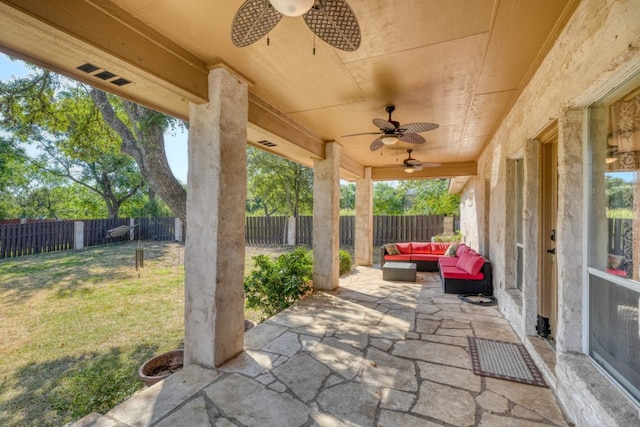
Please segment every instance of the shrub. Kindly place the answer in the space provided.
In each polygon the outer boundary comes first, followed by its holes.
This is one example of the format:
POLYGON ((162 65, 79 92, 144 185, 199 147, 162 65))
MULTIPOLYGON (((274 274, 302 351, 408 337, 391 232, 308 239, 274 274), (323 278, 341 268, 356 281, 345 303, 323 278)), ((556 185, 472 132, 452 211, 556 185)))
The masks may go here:
POLYGON ((351 271, 352 265, 352 260, 351 256, 348 252, 344 250, 340 250, 339 253, 339 274, 342 275, 347 273, 351 271))
POLYGON ((463 241, 463 237, 459 230, 454 234, 442 234, 434 236, 433 237, 433 241, 436 242, 461 242, 463 241))
POLYGON ((260 255, 253 257, 255 267, 244 281, 244 287, 247 307, 261 310, 264 315, 261 321, 272 316, 290 306, 297 300, 312 290, 311 280, 312 276, 312 261, 311 252, 301 246, 290 253, 281 255, 274 260, 265 255, 260 255))

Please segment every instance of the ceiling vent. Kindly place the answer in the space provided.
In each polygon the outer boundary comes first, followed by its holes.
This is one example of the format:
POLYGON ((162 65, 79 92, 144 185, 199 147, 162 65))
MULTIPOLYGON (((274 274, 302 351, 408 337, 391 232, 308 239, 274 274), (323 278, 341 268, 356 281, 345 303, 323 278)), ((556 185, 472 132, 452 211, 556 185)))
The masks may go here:
POLYGON ((75 68, 104 81, 108 81, 113 84, 119 86, 123 86, 131 83, 132 82, 104 69, 90 63, 85 63, 75 68), (95 74, 92 73, 101 70, 101 71, 95 74))
POLYGON ((276 144, 269 141, 263 140, 262 141, 258 141, 257 143, 270 148, 275 147, 276 147, 276 144))
POLYGON ((128 80, 123 78, 119 78, 109 82, 111 83, 118 86, 123 86, 127 84, 132 83, 128 80))
POLYGON ((103 71, 94 75, 94 76, 99 78, 103 80, 108 80, 114 78, 112 77, 116 77, 116 75, 110 72, 105 70, 106 71, 103 71))
POLYGON ((86 63, 82 65, 77 67, 76 68, 86 73, 91 73, 100 69, 101 68, 89 63, 86 63))

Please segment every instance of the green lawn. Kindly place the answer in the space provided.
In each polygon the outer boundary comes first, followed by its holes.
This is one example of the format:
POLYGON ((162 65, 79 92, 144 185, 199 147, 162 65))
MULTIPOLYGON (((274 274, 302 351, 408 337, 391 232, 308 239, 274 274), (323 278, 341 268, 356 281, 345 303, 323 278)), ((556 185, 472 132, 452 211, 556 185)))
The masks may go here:
MULTIPOLYGON (((83 251, 71 251, 34 255, 0 261, 0 390, 0 426, 58 426, 79 418, 92 411, 105 412, 143 386, 137 378, 137 370, 140 364, 153 355, 183 346, 184 270, 184 246, 176 243, 143 242, 144 268, 135 270, 135 250, 139 243, 119 244, 89 248, 83 251)), ((256 253, 255 249, 247 248, 247 269, 251 267, 250 257, 256 253)), ((256 319, 260 314, 247 312, 247 318, 256 319)))

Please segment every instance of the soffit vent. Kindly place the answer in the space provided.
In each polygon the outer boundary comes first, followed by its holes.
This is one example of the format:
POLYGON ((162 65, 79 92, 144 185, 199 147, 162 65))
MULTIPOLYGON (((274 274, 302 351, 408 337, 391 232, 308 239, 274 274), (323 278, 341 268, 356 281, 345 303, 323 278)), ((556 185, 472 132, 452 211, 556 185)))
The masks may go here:
POLYGON ((94 75, 94 76, 103 80, 108 80, 114 78, 112 77, 116 77, 116 75, 108 71, 103 71, 101 72, 94 75))
POLYGON ((77 67, 76 68, 86 73, 91 73, 100 69, 101 68, 89 63, 86 63, 82 65, 77 67))
POLYGON ((118 86, 123 86, 127 84, 132 83, 128 80, 123 78, 119 78, 109 82, 111 83, 118 86))
POLYGON ((119 86, 123 86, 132 83, 131 81, 124 78, 120 77, 113 73, 100 67, 90 63, 85 63, 75 68, 77 69, 105 81, 108 81, 113 84, 119 86), (94 73, 99 70, 101 72, 94 73))
POLYGON ((263 140, 262 141, 258 141, 257 143, 270 148, 278 146, 276 144, 269 141, 263 140))

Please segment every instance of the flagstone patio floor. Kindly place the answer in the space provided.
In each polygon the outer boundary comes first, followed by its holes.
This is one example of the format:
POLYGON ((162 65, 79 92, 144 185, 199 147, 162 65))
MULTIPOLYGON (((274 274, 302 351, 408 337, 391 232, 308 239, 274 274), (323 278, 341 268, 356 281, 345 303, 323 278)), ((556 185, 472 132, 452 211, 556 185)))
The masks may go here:
POLYGON ((549 388, 478 376, 473 373, 467 336, 518 342, 518 338, 495 306, 477 306, 462 302, 456 295, 443 294, 438 275, 433 273, 419 273, 416 283, 382 281, 381 269, 360 267, 342 279, 337 291, 316 293, 245 333, 245 352, 216 370, 189 366, 159 383, 140 392, 104 415, 92 414, 76 422, 73 426, 355 426, 521 426, 525 427, 569 425, 549 388))

